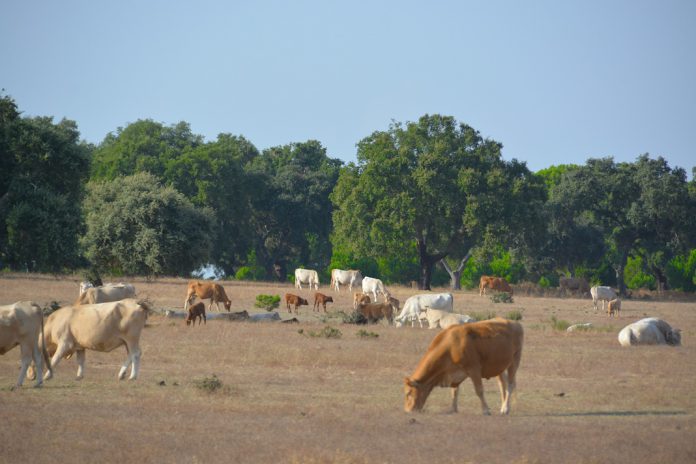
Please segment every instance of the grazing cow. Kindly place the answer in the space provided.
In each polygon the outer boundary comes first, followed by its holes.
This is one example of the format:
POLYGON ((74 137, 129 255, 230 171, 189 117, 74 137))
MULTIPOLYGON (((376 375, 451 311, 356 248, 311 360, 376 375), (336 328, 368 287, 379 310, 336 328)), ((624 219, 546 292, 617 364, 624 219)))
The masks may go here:
POLYGON ((87 304, 93 304, 117 301, 128 298, 135 298, 135 289, 133 285, 120 283, 118 284, 109 284, 98 287, 92 287, 88 288, 82 293, 74 304, 76 305, 87 304))
POLYGON ((601 300, 602 302, 602 311, 604 311, 604 302, 607 301, 607 302, 616 298, 617 298, 617 294, 611 287, 605 286, 593 286, 590 291, 593 301, 594 310, 596 311, 598 308, 598 301, 601 300))
POLYGON ((285 296, 286 305, 289 312, 292 312, 290 306, 294 304, 295 312, 299 314, 298 306, 303 305, 308 305, 308 301, 300 296, 288 293, 286 293, 285 296))
POLYGON ((340 285, 348 285, 351 292, 354 286, 356 287, 362 284, 363 277, 359 270, 350 270, 332 269, 331 274, 331 288, 335 289, 335 290, 340 292, 340 285))
POLYGON ((480 281, 479 290, 481 296, 486 294, 486 287, 496 291, 501 292, 506 292, 513 296, 513 291, 510 285, 504 278, 492 276, 481 276, 480 281))
POLYGON ((210 282, 190 281, 188 284, 184 310, 185 312, 195 297, 202 299, 210 299, 208 310, 209 312, 212 308, 212 304, 216 303, 216 308, 220 311, 219 303, 223 302, 225 308, 229 313, 231 306, 231 301, 228 297, 222 285, 210 282))
POLYGON ((198 319, 199 326, 202 318, 204 324, 206 321, 206 317, 205 306, 203 302, 199 302, 188 307, 188 312, 187 316, 185 320, 187 326, 190 325, 195 326, 196 319, 198 319))
MULTIPOLYGON (((51 362, 54 369, 62 358, 75 354, 78 364, 77 379, 83 379, 84 372, 85 350, 109 352, 120 346, 125 345, 128 356, 120 369, 117 379, 121 380, 125 377, 128 367, 132 365, 129 380, 136 380, 139 371, 141 352, 139 345, 140 337, 150 309, 143 303, 130 298, 115 302, 69 306, 57 310, 47 318, 45 326, 45 346, 52 357, 51 362)), ((43 378, 47 380, 53 376, 50 370, 43 378)))
POLYGON ((453 325, 475 322, 475 320, 469 316, 436 309, 430 308, 426 308, 424 313, 430 329, 435 329, 439 327, 445 329, 453 325))
POLYGON ((302 289, 302 284, 308 284, 310 291, 313 285, 315 290, 318 290, 319 286, 319 281, 318 274, 316 270, 306 269, 299 269, 299 268, 295 270, 295 288, 302 289))
POLYGON ((582 295, 587 294, 590 290, 590 286, 587 280, 583 278, 575 277, 561 277, 559 280, 559 286, 561 290, 569 292, 578 292, 582 295))
POLYGON ((371 303, 371 300, 369 296, 361 292, 358 292, 354 293, 354 298, 353 307, 356 311, 359 304, 371 303))
POLYGON ((386 303, 390 304, 394 309, 394 313, 400 311, 400 301, 390 295, 386 295, 385 298, 385 303, 386 303))
POLYGON ((681 343, 681 331, 678 329, 673 329, 666 321, 656 318, 644 318, 625 327, 619 332, 618 339, 619 343, 623 346, 640 345, 664 345, 679 346, 681 343))
POLYGON ((523 329, 520 323, 500 318, 490 320, 453 326, 439 333, 433 340, 412 375, 404 380, 405 403, 404 408, 406 412, 420 411, 433 388, 437 386, 452 388, 452 412, 457 412, 457 404, 459 385, 468 377, 472 379, 476 393, 479 397, 484 415, 490 415, 490 410, 485 400, 482 380, 497 376, 502 398, 501 414, 508 414, 510 410, 510 398, 515 388, 515 378, 521 357, 523 341, 523 329))
POLYGON ((451 293, 440 293, 438 294, 419 294, 409 297, 404 304, 403 308, 400 313, 395 319, 395 323, 396 327, 401 327, 405 322, 410 320, 413 326, 416 319, 422 328, 422 321, 425 317, 424 311, 428 308, 439 309, 448 312, 453 312, 453 298, 451 293))
POLYGON ((364 277, 362 281, 362 293, 368 294, 372 293, 374 301, 377 301, 377 293, 381 294, 386 297, 390 295, 386 289, 382 281, 379 279, 368 277, 364 277))
POLYGON ((617 298, 608 302, 607 308, 607 312, 609 317, 616 315, 616 317, 619 317, 619 313, 621 309, 621 300, 617 298))
POLYGON ((358 305, 357 311, 366 319, 368 323, 375 323, 384 318, 386 318, 390 325, 393 320, 393 306, 387 303, 365 303, 358 305))
POLYGON ((325 313, 326 311, 326 303, 329 302, 333 302, 333 298, 330 296, 325 295, 321 293, 317 292, 316 294, 315 292, 314 307, 314 311, 318 311, 319 310, 319 306, 320 304, 323 308, 325 313))
POLYGON ((43 339, 44 335, 43 313, 41 309, 36 303, 29 301, 20 301, 10 305, 0 306, 0 355, 3 355, 18 345, 20 346, 21 365, 20 372, 16 385, 12 389, 21 387, 32 359, 37 366, 38 374, 34 387, 40 387, 43 381, 42 374, 42 354, 47 368, 50 372, 51 366, 46 350, 42 349, 44 345, 39 346, 39 339, 43 339))

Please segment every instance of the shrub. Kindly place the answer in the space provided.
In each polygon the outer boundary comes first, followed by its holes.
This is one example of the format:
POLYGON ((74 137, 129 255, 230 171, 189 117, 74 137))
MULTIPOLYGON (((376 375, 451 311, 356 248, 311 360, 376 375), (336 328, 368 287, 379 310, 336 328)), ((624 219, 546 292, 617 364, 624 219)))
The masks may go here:
POLYGON ((342 318, 342 322, 348 324, 356 324, 360 325, 367 324, 366 318, 361 314, 356 311, 350 313, 346 313, 341 311, 337 314, 342 318))
POLYGON ((489 312, 485 314, 476 312, 472 312, 469 314, 474 320, 478 322, 479 321, 487 320, 495 318, 498 315, 494 312, 490 311, 489 312))
POLYGON ((493 293, 490 297, 491 301, 495 303, 513 303, 513 299, 511 295, 509 293, 505 292, 496 292, 498 293, 493 293))
POLYGON ((563 320, 558 320, 555 315, 552 315, 550 321, 550 322, 552 329, 559 331, 564 331, 571 325, 569 321, 563 320))
POLYGON ((358 338, 378 338, 379 334, 362 329, 355 333, 358 338))
POLYGON ((506 318, 507 319, 509 320, 518 321, 522 320, 523 316, 521 311, 517 310, 513 310, 513 311, 507 313, 506 318))
MULTIPOLYGON (((341 338, 342 334, 340 330, 327 325, 322 330, 318 331, 308 330, 306 333, 307 336, 314 338, 319 338, 336 339, 341 338)), ((299 329, 298 333, 304 336, 305 332, 303 329, 299 329)))
POLYGON ((210 377, 206 377, 202 379, 198 379, 193 382, 195 387, 206 392, 211 393, 215 392, 223 387, 222 381, 214 374, 210 377))
POLYGON ((280 295, 268 295, 262 294, 256 296, 255 307, 264 309, 267 311, 271 311, 279 307, 280 301, 280 295))

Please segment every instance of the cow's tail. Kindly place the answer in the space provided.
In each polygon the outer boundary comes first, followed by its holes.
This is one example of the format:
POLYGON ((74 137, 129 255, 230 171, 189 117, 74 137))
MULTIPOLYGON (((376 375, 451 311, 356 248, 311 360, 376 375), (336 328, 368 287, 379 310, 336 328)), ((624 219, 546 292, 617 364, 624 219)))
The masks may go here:
POLYGON ((44 331, 44 322, 43 311, 40 312, 41 324, 41 349, 47 371, 52 374, 52 367, 50 359, 46 347, 44 331))

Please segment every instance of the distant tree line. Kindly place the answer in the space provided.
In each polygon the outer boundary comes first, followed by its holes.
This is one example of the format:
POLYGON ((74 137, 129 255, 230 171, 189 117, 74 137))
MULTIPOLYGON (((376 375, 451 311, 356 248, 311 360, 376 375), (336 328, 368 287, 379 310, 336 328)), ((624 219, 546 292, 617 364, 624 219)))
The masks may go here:
POLYGON ((223 134, 208 143, 184 121, 170 126, 143 119, 108 134, 97 146, 80 141, 76 123, 65 119, 56 124, 51 117, 23 117, 12 97, 0 94, 0 269, 61 273, 84 269, 117 275, 187 275, 209 263, 229 278, 288 281, 295 267, 317 268, 327 281, 330 268, 359 268, 365 274, 400 283, 415 281, 425 290, 434 285, 475 286, 481 274, 497 274, 513 282, 532 281, 544 286, 556 286, 560 276, 576 276, 618 287, 696 290, 696 185, 682 168, 671 168, 663 157, 638 156, 634 163, 616 163, 612 158, 590 159, 583 165, 558 165, 533 174, 522 161, 502 159, 500 142, 484 138, 474 128, 443 115, 424 115, 417 122, 394 123, 385 131, 376 131, 357 143, 357 162, 345 164, 329 156, 320 142, 312 140, 259 150, 241 135, 223 134))

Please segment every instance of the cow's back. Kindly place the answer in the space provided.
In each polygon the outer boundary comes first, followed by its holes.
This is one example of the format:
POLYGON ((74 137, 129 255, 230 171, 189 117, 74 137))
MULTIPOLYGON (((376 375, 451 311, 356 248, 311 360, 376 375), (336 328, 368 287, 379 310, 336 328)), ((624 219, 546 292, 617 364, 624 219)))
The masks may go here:
POLYGON ((17 342, 28 337, 32 338, 37 335, 40 328, 42 313, 41 309, 36 303, 29 301, 21 301, 8 305, 0 306, 0 355, 13 348, 17 342))

